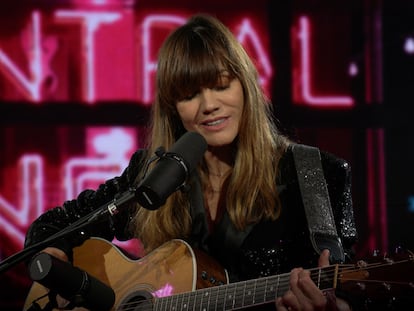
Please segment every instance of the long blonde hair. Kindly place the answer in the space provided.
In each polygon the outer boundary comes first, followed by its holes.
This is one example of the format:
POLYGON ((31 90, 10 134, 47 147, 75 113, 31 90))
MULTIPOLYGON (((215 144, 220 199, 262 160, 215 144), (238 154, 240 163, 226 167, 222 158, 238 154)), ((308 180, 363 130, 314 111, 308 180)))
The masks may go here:
MULTIPOLYGON (((157 72, 157 91, 152 110, 151 129, 148 146, 149 156, 153 155, 157 147, 164 146, 167 150, 185 131, 176 109, 177 101, 199 90, 201 86, 206 87, 214 85, 223 68, 240 81, 244 92, 245 105, 239 133, 235 143, 234 165, 227 189, 226 207, 230 217, 236 227, 241 230, 249 224, 265 219, 277 219, 280 209, 276 186, 277 164, 288 143, 287 139, 279 134, 272 119, 271 107, 258 83, 258 73, 253 63, 241 45, 227 27, 213 17, 206 15, 197 15, 189 19, 187 23, 175 30, 165 41, 159 52, 157 72)), ((191 219, 188 200, 186 194, 178 191, 169 197, 165 205, 154 212, 139 207, 135 219, 136 231, 146 250, 150 251, 161 244, 173 238, 187 238, 191 232, 191 219)), ((201 164, 199 170, 204 169, 201 164)))

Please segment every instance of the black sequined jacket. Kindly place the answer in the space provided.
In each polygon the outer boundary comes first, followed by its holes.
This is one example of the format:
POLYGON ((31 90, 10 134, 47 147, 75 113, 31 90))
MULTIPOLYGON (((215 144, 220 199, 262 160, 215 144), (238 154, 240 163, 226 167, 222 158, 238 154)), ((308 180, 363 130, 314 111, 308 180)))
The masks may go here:
MULTIPOLYGON (((209 233, 207 217, 203 204, 202 194, 197 176, 193 176, 189 189, 191 202, 191 211, 193 226, 190 242, 193 246, 199 247, 220 261, 228 270, 232 280, 247 279, 288 272, 294 267, 300 266, 307 268, 316 267, 318 256, 311 244, 303 205, 301 199, 296 171, 291 148, 289 148, 279 163, 280 173, 276 180, 279 188, 282 207, 280 217, 275 221, 262 221, 251 228, 247 235, 237 241, 237 247, 229 247, 228 240, 224 235, 230 223, 225 213, 222 222, 213 233, 209 233)), ((121 176, 109 180, 95 191, 89 190, 84 191, 74 200, 66 202, 62 206, 49 210, 32 223, 27 233, 25 243, 26 247, 42 240, 70 224, 95 209, 112 200, 116 194, 124 192, 132 184, 143 165, 142 161, 144 150, 134 153, 129 165, 121 176)), ((327 185, 338 234, 343 244, 347 261, 353 256, 352 247, 356 241, 357 235, 353 214, 351 192, 351 169, 347 162, 328 153, 321 152, 322 166, 327 185)), ((131 232, 128 225, 134 213, 134 208, 123 209, 120 213, 104 222, 83 229, 81 233, 74 234, 69 238, 61 240, 55 245, 70 255, 72 248, 78 245, 91 236, 96 236, 111 240, 115 237, 120 240, 132 238, 131 232)))

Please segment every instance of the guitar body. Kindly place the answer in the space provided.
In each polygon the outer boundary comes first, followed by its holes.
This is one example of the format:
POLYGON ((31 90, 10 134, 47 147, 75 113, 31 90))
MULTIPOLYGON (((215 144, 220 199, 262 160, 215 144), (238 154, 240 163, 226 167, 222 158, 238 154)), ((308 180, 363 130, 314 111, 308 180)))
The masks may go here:
MULTIPOLYGON (((97 238, 93 238, 86 241, 81 246, 74 249, 74 265, 112 288, 115 293, 115 304, 111 310, 123 310, 123 306, 131 296, 134 301, 144 299, 151 300, 153 296, 162 297, 191 291, 212 286, 211 279, 216 285, 228 283, 227 274, 220 265, 201 253, 194 250, 185 242, 181 240, 172 240, 161 246, 140 260, 133 260, 124 255, 118 248, 108 241, 97 238)), ((35 302, 43 308, 49 301, 47 289, 38 283, 34 282, 26 299, 23 311, 28 310, 34 301, 41 296, 47 296, 35 302)), ((80 307, 73 310, 86 310, 80 307)))

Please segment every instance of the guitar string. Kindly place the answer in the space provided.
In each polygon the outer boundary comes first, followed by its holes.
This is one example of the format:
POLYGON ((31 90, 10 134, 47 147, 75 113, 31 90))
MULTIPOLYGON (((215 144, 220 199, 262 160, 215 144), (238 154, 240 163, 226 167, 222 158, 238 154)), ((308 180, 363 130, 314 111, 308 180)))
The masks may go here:
MULTIPOLYGON (((311 277, 320 274, 322 271, 324 279, 334 276, 337 272, 342 276, 338 277, 343 279, 345 275, 361 271, 365 271, 391 265, 400 264, 406 262, 412 262, 412 259, 408 259, 390 263, 379 263, 369 264, 365 267, 355 267, 355 265, 338 265, 344 267, 339 271, 335 265, 324 268, 318 268, 308 269, 311 273, 311 277)), ((266 286, 265 286, 264 290, 259 290, 255 296, 264 297, 266 299, 266 293, 275 293, 277 297, 281 288, 285 288, 288 289, 290 274, 280 274, 282 275, 270 276, 262 279, 250 280, 235 283, 231 283, 224 286, 225 288, 234 287, 235 290, 243 284, 245 287, 247 283, 255 283, 264 281, 282 279, 282 280, 278 285, 276 290, 268 290, 266 286)), ((218 299, 225 298, 226 294, 222 293, 224 287, 210 287, 191 292, 180 293, 172 296, 163 297, 155 299, 155 303, 165 301, 167 305, 175 297, 178 303, 180 297, 189 296, 187 304, 193 303, 190 298, 198 298, 205 292, 215 290, 217 291, 216 304, 218 299)), ((146 299, 135 302, 120 304, 121 309, 125 311, 132 310, 139 310, 135 309, 142 304, 148 304, 142 308, 138 309, 144 311, 153 309, 154 305, 153 300, 146 299)), ((405 282, 385 281, 389 284, 408 285, 411 283, 409 282, 405 282)), ((385 280, 371 280, 363 279, 364 282, 371 283, 383 283, 385 280)), ((233 306, 240 295, 235 297, 231 297, 231 301, 233 306)), ((361 281, 361 279, 355 278, 346 278, 347 281, 361 281)), ((275 296, 270 299, 262 302, 270 302, 276 300, 275 296)), ((224 299, 223 306, 225 309, 226 305, 226 299, 224 299)), ((242 293, 240 297, 245 297, 242 293)), ((244 306, 244 303, 240 306, 244 306)))
MULTIPOLYGON (((266 287, 264 290, 260 290, 256 292, 255 296, 263 295, 265 300, 262 302, 270 302, 276 299, 273 294, 271 299, 266 299, 270 295, 265 293, 275 293, 276 295, 280 292, 284 292, 288 290, 289 286, 289 282, 290 274, 282 274, 278 276, 273 276, 267 277, 263 279, 257 279, 256 281, 250 280, 234 283, 227 284, 225 287, 233 287, 235 290, 243 284, 244 284, 244 288, 247 283, 255 283, 260 282, 271 279, 275 280, 283 278, 282 281, 278 283, 276 290, 268 290, 266 287)), ((162 297, 158 299, 158 304, 165 300, 168 305, 169 300, 175 299, 172 297, 176 297, 177 303, 181 297, 190 296, 195 296, 188 298, 189 303, 195 301, 191 301, 191 298, 197 298, 203 295, 203 293, 214 290, 218 291, 216 299, 217 300, 227 297, 225 293, 221 293, 223 290, 223 288, 217 287, 210 287, 191 292, 181 293, 172 296, 162 297)), ((134 310, 142 304, 148 304, 143 308, 139 308, 139 310, 153 310, 152 300, 147 299, 134 302, 121 304, 120 306, 122 310, 134 310)), ((236 300, 241 296, 230 297, 233 306, 237 303, 236 300)), ((224 298, 223 307, 227 304, 224 298)), ((319 271, 320 269, 316 267, 315 271, 319 271)), ((241 297, 243 297, 242 293, 241 297)))
MULTIPOLYGON (((148 308, 142 309, 142 308, 139 310, 153 310, 153 306, 151 302, 149 304, 148 301, 141 301, 137 303, 134 308, 129 310, 132 310, 136 308, 135 307, 140 305, 142 303, 147 303, 148 308)), ((197 292, 190 292, 188 293, 183 293, 176 295, 175 294, 176 297, 177 303, 179 299, 177 296, 184 296, 188 294, 190 294, 190 296, 197 296, 197 292)), ((166 301, 166 305, 170 302, 167 300, 171 300, 174 299, 172 295, 168 297, 164 297, 166 301)), ((359 269, 351 268, 353 269, 348 268, 348 270, 353 270, 348 272, 353 272, 361 269, 357 268, 359 269)), ((233 301, 232 305, 234 306, 234 305, 236 298, 233 298, 232 301, 233 301)), ((211 290, 215 288, 214 287, 205 289, 204 290, 211 290)), ((241 282, 240 284, 237 283, 233 283, 233 285, 235 284, 239 285, 245 282, 241 282)), ((379 266, 371 266, 373 267, 368 267, 371 268, 375 268, 379 266)), ((200 292, 203 291, 203 290, 199 290, 198 293, 200 296, 200 292)), ((225 301, 223 306, 225 309, 226 304, 225 301)), ((370 281, 373 282, 384 282, 382 281, 370 281)), ((190 301, 191 297, 187 299, 190 301)), ((223 297, 224 299, 224 295, 220 295, 223 297)), ((387 265, 389 264, 385 264, 383 266, 387 265)), ((128 309, 122 309, 124 310, 128 310, 128 309)), ((319 271, 319 267, 317 270, 319 271)), ((269 302, 271 301, 273 300, 269 300, 269 302)), ((340 271, 343 272, 343 270, 340 271)), ((217 299, 219 298, 218 296, 217 299)))

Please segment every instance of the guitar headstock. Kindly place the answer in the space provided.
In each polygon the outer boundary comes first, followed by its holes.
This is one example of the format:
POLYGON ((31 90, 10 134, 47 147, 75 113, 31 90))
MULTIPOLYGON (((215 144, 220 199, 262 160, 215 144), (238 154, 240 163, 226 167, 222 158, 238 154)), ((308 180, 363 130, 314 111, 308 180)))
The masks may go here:
POLYGON ((343 293, 352 300, 357 300, 369 309, 374 305, 376 310, 401 310, 394 307, 399 306, 406 306, 414 303, 414 253, 409 251, 396 253, 392 257, 388 256, 381 256, 377 255, 370 259, 358 262, 354 265, 342 266, 338 275, 338 289, 340 293, 343 293))

